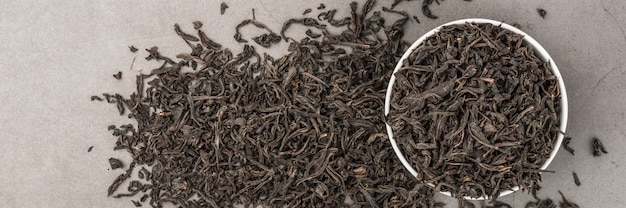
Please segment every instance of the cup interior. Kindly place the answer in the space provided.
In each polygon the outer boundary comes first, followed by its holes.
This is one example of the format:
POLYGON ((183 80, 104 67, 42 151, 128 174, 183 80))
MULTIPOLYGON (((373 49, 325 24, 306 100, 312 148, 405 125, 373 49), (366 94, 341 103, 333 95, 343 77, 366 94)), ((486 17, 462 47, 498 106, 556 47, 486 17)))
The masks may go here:
MULTIPOLYGON (((391 93, 396 79, 395 74, 402 66, 403 61, 408 58, 411 53, 425 40, 439 31, 442 27, 450 25, 461 25, 468 22, 481 24, 486 23, 492 24, 524 36, 524 41, 533 47, 537 56, 544 61, 549 62, 552 72, 557 78, 561 97, 560 102, 561 111, 559 117, 559 130, 562 132, 566 131, 568 116, 568 107, 567 96, 564 82, 556 64, 548 53, 537 41, 527 34, 519 29, 505 23, 489 19, 473 18, 462 19, 446 23, 429 31, 415 41, 403 55, 396 66, 390 79, 387 89, 384 108, 384 115, 386 116, 390 113, 391 93)), ((413 168, 403 155, 394 138, 392 129, 390 125, 386 123, 386 127, 389 139, 396 155, 403 165, 414 177, 418 177, 418 172, 413 168)), ((545 170, 554 159, 560 147, 564 137, 562 133, 558 133, 554 148, 551 153, 550 156, 540 168, 540 170, 545 170)), ((500 193, 499 197, 505 196, 521 189, 517 186, 509 190, 505 190, 500 193)), ((484 197, 476 198, 465 196, 465 200, 482 200, 487 199, 484 197)), ((439 192, 445 195, 452 196, 450 192, 439 192)), ((433 183, 428 185, 434 187, 433 183)))

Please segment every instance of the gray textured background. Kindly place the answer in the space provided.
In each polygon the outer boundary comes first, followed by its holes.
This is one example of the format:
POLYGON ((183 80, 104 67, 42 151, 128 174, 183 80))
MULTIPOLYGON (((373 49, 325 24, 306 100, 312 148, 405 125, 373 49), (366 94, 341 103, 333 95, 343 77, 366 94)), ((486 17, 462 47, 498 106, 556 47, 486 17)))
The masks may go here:
MULTIPOLYGON (((0 207, 134 207, 127 199, 118 200, 106 197, 107 187, 122 170, 109 171, 107 159, 111 156, 130 159, 124 151, 112 151, 115 140, 106 129, 106 125, 128 123, 128 119, 116 115, 115 106, 89 101, 89 96, 106 92, 121 92, 126 95, 135 89, 130 64, 135 55, 129 52, 127 46, 134 45, 141 49, 157 45, 165 55, 172 56, 189 48, 174 34, 172 24, 177 23, 189 30, 192 21, 201 20, 208 35, 237 53, 244 47, 233 40, 234 26, 244 19, 251 18, 251 8, 255 8, 257 20, 264 22, 275 31, 279 31, 281 24, 290 17, 300 17, 305 8, 316 8, 320 1, 303 2, 297 1, 227 1, 230 6, 225 15, 219 15, 219 1, 170 1, 162 0, 150 2, 130 1, 31 1, 5 1, 0 9, 0 207), (110 76, 117 71, 123 71, 127 78, 117 81, 110 76), (87 153, 88 146, 95 146, 92 152, 87 153)), ((427 31, 445 22, 470 17, 488 18, 521 25, 522 29, 542 44, 555 60, 561 71, 569 94, 570 114, 568 133, 574 138, 571 145, 576 151, 575 157, 562 150, 549 168, 556 172, 544 174, 540 196, 560 200, 556 190, 562 191, 582 207, 626 207, 624 170, 626 139, 624 124, 626 108, 625 87, 626 2, 622 0, 605 0, 573 1, 561 0, 497 1, 475 0, 471 2, 448 0, 432 7, 433 12, 441 18, 434 20, 427 19, 420 12, 421 0, 401 3, 398 8, 420 18, 421 24, 411 23, 405 38, 413 41, 427 31), (601 138, 610 153, 597 158, 591 157, 590 141, 593 136, 601 138), (583 185, 577 188, 573 182, 571 171, 578 172, 583 185), (548 13, 545 19, 541 19, 535 10, 540 7, 546 9, 548 13)), ((522 208, 531 197, 524 193, 519 192, 500 199, 522 208)), ((349 11, 348 2, 326 1, 327 8, 341 8, 337 15, 342 16, 349 11)), ((149 70, 152 66, 141 62, 145 54, 139 54, 135 68, 149 70)), ((456 207, 456 200, 438 194, 438 199, 447 203, 449 207, 456 207)), ((286 50, 284 43, 266 52, 277 55, 286 50)), ((377 8, 392 3, 379 1, 377 8)))

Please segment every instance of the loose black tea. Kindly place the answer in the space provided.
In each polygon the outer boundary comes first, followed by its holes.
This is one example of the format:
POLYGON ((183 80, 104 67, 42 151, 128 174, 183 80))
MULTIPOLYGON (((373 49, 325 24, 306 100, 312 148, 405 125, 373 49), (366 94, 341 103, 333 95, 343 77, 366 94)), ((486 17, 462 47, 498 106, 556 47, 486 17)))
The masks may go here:
POLYGON ((594 137, 592 141, 593 152, 593 156, 595 157, 599 156, 603 153, 606 154, 608 153, 603 145, 600 140, 596 137, 594 137))
POLYGON ((540 201, 540 199, 537 195, 537 191, 538 191, 542 188, 539 184, 535 183, 531 188, 531 193, 534 199, 537 199, 535 200, 540 201))
POLYGON ((304 33, 308 36, 312 38, 317 38, 322 36, 322 34, 318 34, 313 32, 311 29, 306 29, 308 30, 304 33))
POLYGON ((122 72, 121 71, 117 71, 119 72, 113 75, 113 76, 115 79, 120 80, 122 77, 122 72))
POLYGON ((528 202, 525 207, 526 208, 556 208, 557 206, 552 199, 543 199, 543 200, 539 200, 535 202, 528 202))
POLYGON ((545 19, 546 14, 547 16, 547 11, 543 9, 539 8, 538 7, 537 11, 541 18, 545 19))
POLYGON ((87 152, 91 152, 93 150, 94 146, 90 146, 87 151, 87 152))
POLYGON ((312 10, 311 8, 308 8, 304 10, 303 15, 305 15, 313 11, 312 10))
POLYGON ((91 96, 90 100, 92 101, 96 100, 97 101, 103 101, 103 99, 98 96, 91 96))
POLYGON ((575 184, 577 185, 575 186, 580 186, 581 184, 581 183, 577 174, 578 173, 572 172, 575 184))
POLYGON ((496 201, 492 204, 494 205, 485 206, 483 207, 490 208, 512 208, 512 206, 506 203, 500 201, 496 201))
MULTIPOLYGON (((203 26, 203 23, 199 21, 195 21, 191 24, 193 24, 194 29, 198 30, 199 29, 203 26)), ((202 37, 199 38, 202 39, 202 37)))
POLYGON ((458 207, 461 208, 475 208, 475 206, 471 201, 467 201, 463 199, 458 199, 458 207))
MULTIPOLYGON (((131 162, 131 163, 125 173, 118 176, 111 185, 108 189, 108 195, 106 196, 111 196, 116 192, 119 187, 126 179, 130 178, 136 164, 135 162, 131 162)), ((132 186, 129 186, 129 190, 131 187, 132 186)), ((118 198, 120 197, 115 197, 115 196, 113 197, 118 198)))
POLYGON ((141 202, 132 200, 131 201, 135 207, 142 207, 142 206, 141 202))
POLYGON ((220 13, 222 16, 225 12, 228 7, 229 9, 229 6, 224 2, 223 1, 220 5, 220 13))
POLYGON ((240 28, 241 28, 247 25, 251 24, 257 27, 257 28, 264 29, 269 33, 267 34, 272 34, 272 36, 276 36, 276 34, 264 24, 260 22, 251 19, 247 19, 238 24, 235 28, 236 33, 235 33, 234 37, 237 42, 243 43, 247 43, 248 41, 242 38, 241 31, 240 33, 240 28))
POLYGON ((445 26, 413 51, 396 73, 396 80, 391 93, 391 110, 387 118, 388 124, 392 127, 394 138, 407 159, 418 172, 417 179, 425 183, 432 183, 436 191, 449 191, 454 196, 486 197, 494 199, 503 191, 518 187, 525 190, 541 180, 540 168, 549 157, 553 149, 558 134, 560 93, 556 76, 552 72, 548 63, 539 59, 530 45, 524 42, 523 36, 490 24, 467 23, 462 25, 445 26))
POLYGON ((579 206, 578 205, 567 200, 561 191, 558 191, 561 196, 563 201, 559 203, 560 207, 563 208, 579 208, 579 206))
POLYGON ((122 162, 118 159, 114 158, 109 158, 109 162, 111 169, 115 169, 122 168, 123 166, 122 162))
MULTIPOLYGON (((422 11, 425 16, 432 19, 437 19, 438 17, 432 14, 431 10, 430 10, 429 6, 437 0, 423 0, 422 7, 422 11)), ((437 3, 439 3, 438 0, 437 3)))
POLYGON ((571 142, 572 138, 568 136, 564 137, 562 145, 567 151, 573 155, 574 155, 574 149, 569 146, 570 142, 571 142))
POLYGON ((413 16, 413 18, 418 24, 422 24, 421 23, 417 16, 413 16))
MULTIPOLYGON (((315 18, 291 19, 284 23, 279 36, 256 19, 252 8, 252 19, 236 28, 235 40, 246 43, 238 29, 247 23, 268 31, 251 39, 263 47, 270 47, 281 38, 289 42, 288 54, 277 58, 257 53, 252 46, 246 45, 241 53, 235 54, 209 38, 202 30, 202 22, 192 22, 197 34, 184 32, 177 24, 173 29, 192 49, 177 55, 177 59, 162 56, 155 47, 146 50, 149 54, 145 60, 161 62, 162 66, 145 75, 137 76, 137 91, 125 98, 118 94, 103 94, 107 102, 116 104, 121 115, 128 109, 129 117, 137 120, 138 126, 126 125, 108 127, 117 138, 115 149, 128 151, 133 159, 125 173, 117 177, 109 187, 108 195, 116 198, 136 196, 131 202, 138 207, 147 204, 157 208, 168 202, 183 207, 230 207, 235 204, 276 207, 337 207, 351 205, 357 207, 444 207, 433 200, 433 190, 410 177, 395 157, 384 132, 382 111, 383 99, 391 71, 408 45, 402 40, 403 28, 409 17, 408 13, 385 8, 381 11, 373 11, 375 1, 369 0, 359 11, 357 3, 350 4, 350 16, 335 18, 336 10, 323 11, 315 18), (292 23, 307 26, 307 38, 297 41, 284 34, 292 23), (331 27, 346 27, 336 34, 326 30, 331 27), (138 181, 130 178, 137 164, 138 181), (125 181, 129 184, 125 192, 119 188, 125 181), (381 13, 388 13, 391 19, 383 19, 381 13)), ((494 156, 499 152, 514 149, 506 145, 491 151, 481 148, 465 154, 481 167, 498 171, 480 169, 477 173, 488 174, 492 171, 493 184, 514 185, 505 178, 507 172, 518 170, 515 163, 506 171, 510 155, 494 156), (479 152, 490 156, 478 159, 479 152), (502 173, 502 178, 493 177, 502 173)), ((541 155, 528 155, 534 148, 526 147, 522 152, 531 166, 541 163, 541 155)), ((527 167, 520 182, 525 183, 538 172, 536 167, 527 167)), ((528 55, 532 49, 511 47, 508 52, 528 55)), ((549 200, 538 200, 536 207, 550 207, 555 204, 549 200)), ((473 44, 478 48, 492 47, 488 39, 473 44)), ((478 84, 467 77, 464 86, 479 88, 478 84)), ((497 126, 499 115, 485 115, 490 117, 493 126, 497 126)), ((512 56, 504 66, 508 67, 520 56, 512 56)), ((479 53, 474 51, 464 56, 471 60, 479 53)), ((417 144, 425 150, 432 148, 431 144, 417 144)), ((223 15, 227 6, 223 2, 219 10, 223 15)), ((493 207, 508 207, 496 201, 493 207)), ((463 156, 464 152, 453 152, 452 156, 463 156)), ((530 126, 528 131, 539 132, 538 128, 530 126)), ((529 120, 528 116, 519 116, 521 120, 529 120)), ((548 104, 543 110, 553 111, 548 104)), ((525 144, 509 141, 514 146, 525 144)), ((557 121, 552 120, 545 125, 552 125, 557 121)), ((322 3, 317 10, 326 9, 322 3)), ((469 89, 468 94, 479 93, 469 89)), ((488 83, 491 79, 478 79, 488 83)), ((486 123, 477 124, 483 129, 486 123)), ((430 18, 434 16, 427 7, 430 18)), ((478 183, 467 185, 475 188, 478 183)))
MULTIPOLYGON (((137 122, 136 128, 131 125, 113 126, 109 128, 118 139, 115 148, 128 151, 133 159, 126 173, 117 177, 109 188, 108 196, 119 197, 141 196, 141 201, 157 208, 168 202, 183 207, 230 207, 234 205, 280 207, 338 207, 351 205, 359 207, 440 207, 444 204, 433 202, 433 190, 410 177, 397 160, 385 134, 382 111, 387 83, 393 68, 408 45, 402 38, 404 25, 409 19, 406 13, 391 10, 373 11, 374 0, 369 0, 360 9, 357 3, 350 4, 350 16, 335 19, 335 12, 328 12, 315 18, 290 19, 284 23, 279 37, 289 42, 288 54, 277 58, 264 54, 258 54, 253 46, 245 45, 241 53, 235 54, 226 48, 211 43, 198 26, 196 34, 185 32, 176 24, 174 30, 192 49, 178 54, 176 59, 162 56, 156 47, 148 48, 146 60, 159 62, 162 66, 137 77, 137 91, 126 97, 108 94, 105 99, 127 110, 137 122), (300 24, 317 32, 306 35, 321 37, 314 39, 309 37, 296 41, 286 33, 291 24, 300 24), (127 192, 117 193, 121 183, 129 181, 127 192), (135 180, 129 178, 135 166, 141 167, 135 180), (341 27, 339 33, 330 32, 327 27, 341 27), (383 21, 381 12, 389 13, 390 19, 383 21)), ((236 26, 235 40, 246 43, 238 29, 248 23, 267 31, 267 35, 252 39, 260 45, 275 41, 276 33, 257 20, 247 20, 236 26)))
POLYGON ((317 8, 319 10, 325 9, 326 8, 325 4, 321 3, 317 8))
POLYGON ((138 49, 134 46, 129 46, 129 50, 134 53, 138 51, 138 49))

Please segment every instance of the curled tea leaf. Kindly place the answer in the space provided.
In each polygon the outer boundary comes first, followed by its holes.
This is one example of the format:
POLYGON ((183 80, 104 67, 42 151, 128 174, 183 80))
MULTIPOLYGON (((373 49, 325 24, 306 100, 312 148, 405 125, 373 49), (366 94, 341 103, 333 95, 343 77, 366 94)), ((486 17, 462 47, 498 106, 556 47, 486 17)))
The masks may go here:
POLYGON ((222 16, 225 12, 228 7, 229 9, 229 6, 224 2, 223 1, 220 5, 220 13, 222 16))
POLYGON ((122 168, 123 166, 122 162, 118 159, 114 158, 109 158, 109 162, 111 167, 111 169, 115 169, 122 168))

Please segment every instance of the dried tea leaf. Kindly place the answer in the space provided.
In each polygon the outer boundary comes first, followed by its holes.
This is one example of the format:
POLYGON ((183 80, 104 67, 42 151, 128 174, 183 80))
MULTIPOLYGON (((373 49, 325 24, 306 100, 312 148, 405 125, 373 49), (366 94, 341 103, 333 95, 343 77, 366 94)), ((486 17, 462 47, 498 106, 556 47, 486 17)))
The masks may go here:
POLYGON ((571 137, 565 137, 563 140, 563 146, 567 151, 573 155, 575 150, 569 146, 570 143, 572 139, 571 137))
MULTIPOLYGON (((134 168, 136 163, 132 161, 125 173, 118 176, 111 185, 108 189, 108 196, 112 196, 112 195, 126 179, 130 178, 132 172, 134 168)), ((114 159, 112 158, 108 160, 111 162, 111 159, 114 159)))
POLYGON ((500 201, 496 201, 491 205, 485 207, 488 208, 512 208, 512 206, 506 203, 500 201))
POLYGON ((87 152, 91 152, 93 150, 94 146, 90 146, 87 151, 87 152))
POLYGON ((560 190, 558 191, 561 196, 563 201, 559 203, 560 207, 563 208, 578 208, 580 207, 576 204, 567 200, 561 191, 560 190))
POLYGON ((118 159, 114 158, 109 158, 109 162, 112 170, 116 169, 124 167, 123 166, 122 162, 118 159))
POLYGON ((196 37, 183 32, 178 24, 175 24, 174 27, 176 33, 183 39, 187 41, 198 41, 200 40, 196 37))
POLYGON ((191 24, 193 24, 194 29, 198 30, 199 29, 203 26, 203 23, 199 21, 195 21, 191 24))
POLYGON ((94 96, 96 95, 92 96, 91 95, 91 99, 90 97, 91 101, 97 100, 95 101, 103 101, 103 99, 98 96, 94 96))
POLYGON ((317 38, 323 35, 314 33, 313 32, 311 29, 306 29, 308 30, 305 32, 306 35, 312 38, 317 38))
POLYGON ((422 24, 421 23, 417 16, 413 16, 413 18, 418 24, 422 24))
POLYGON ((138 51, 138 49, 137 48, 133 46, 129 46, 129 50, 134 53, 138 51))
POLYGON ((273 33, 269 33, 263 34, 260 36, 252 38, 256 43, 264 47, 270 47, 272 43, 279 43, 281 39, 282 38, 278 35, 272 32, 273 33))
POLYGON ((578 176, 576 172, 572 172, 575 184, 578 186, 582 185, 581 184, 581 183, 578 176))
POLYGON ((593 155, 594 157, 601 156, 602 153, 606 154, 608 153, 603 145, 600 140, 596 137, 594 137, 592 141, 593 153, 593 155))
POLYGON ((136 207, 142 207, 142 204, 141 203, 137 201, 131 200, 131 201, 134 205, 136 207))
POLYGON ((547 11, 543 9, 539 8, 537 8, 537 11, 541 18, 545 19, 546 14, 547 16, 547 11))
POLYGON ((220 6, 220 13, 222 16, 225 12, 228 7, 229 9, 229 6, 224 2, 222 2, 220 6))
POLYGON ((540 201, 540 199, 537 195, 537 191, 538 191, 542 188, 538 183, 534 183, 531 188, 531 192, 533 197, 534 198, 538 201, 540 201))
POLYGON ((275 33, 271 30, 264 24, 255 20, 249 19, 247 19, 238 24, 235 28, 236 32, 234 36, 235 40, 241 43, 245 43, 248 41, 244 39, 243 39, 241 35, 240 28, 241 28, 249 24, 251 24, 257 27, 257 28, 264 29, 270 33, 275 33))
POLYGON ((122 72, 120 71, 117 72, 119 73, 113 74, 113 77, 118 80, 120 80, 122 77, 122 72))
POLYGON ((558 206, 550 199, 542 199, 544 200, 539 200, 535 202, 528 202, 525 207, 526 208, 555 208, 558 206))
POLYGON ((313 11, 312 10, 311 8, 306 8, 308 9, 305 9, 302 15, 305 15, 313 11))
POLYGON ((429 7, 435 0, 423 0, 422 3, 422 11, 425 16, 432 19, 437 19, 438 17, 432 14, 432 13, 429 7))
POLYGON ((208 49, 216 50, 221 48, 221 44, 219 44, 210 39, 204 32, 199 30, 198 33, 198 35, 203 46, 207 48, 208 49))

